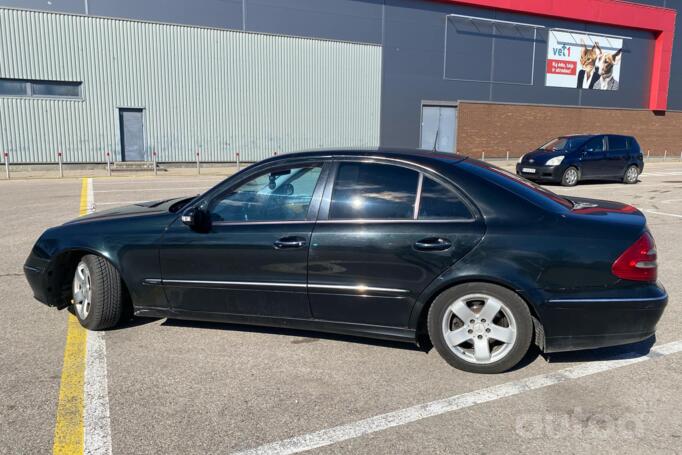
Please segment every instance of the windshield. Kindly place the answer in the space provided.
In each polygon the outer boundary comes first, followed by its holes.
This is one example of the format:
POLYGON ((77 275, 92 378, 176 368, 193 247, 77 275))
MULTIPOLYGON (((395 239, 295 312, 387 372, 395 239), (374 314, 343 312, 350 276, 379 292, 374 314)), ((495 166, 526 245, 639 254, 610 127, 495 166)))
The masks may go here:
POLYGON ((551 151, 566 150, 570 150, 574 149, 580 145, 585 139, 584 137, 562 137, 554 139, 541 147, 537 150, 551 151))

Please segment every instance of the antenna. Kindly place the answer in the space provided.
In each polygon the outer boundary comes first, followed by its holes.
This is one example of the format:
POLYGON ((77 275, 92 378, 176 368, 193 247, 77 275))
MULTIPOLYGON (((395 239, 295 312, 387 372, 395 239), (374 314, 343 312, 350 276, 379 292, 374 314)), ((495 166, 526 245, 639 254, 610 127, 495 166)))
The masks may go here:
POLYGON ((440 129, 441 123, 441 119, 442 111, 440 107, 439 108, 438 113, 439 111, 438 120, 438 125, 434 141, 434 147, 433 145, 432 153, 438 152, 437 147, 437 143, 439 136, 440 129))

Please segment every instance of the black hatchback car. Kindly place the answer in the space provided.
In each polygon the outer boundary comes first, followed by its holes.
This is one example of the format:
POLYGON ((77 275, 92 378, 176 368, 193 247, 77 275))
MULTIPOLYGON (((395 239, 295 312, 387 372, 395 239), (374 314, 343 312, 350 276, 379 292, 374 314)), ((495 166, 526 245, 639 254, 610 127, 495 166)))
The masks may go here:
POLYGON ((637 342, 653 335, 668 299, 665 289, 657 282, 656 250, 642 213, 630 206, 614 202, 562 197, 486 163, 450 154, 415 151, 369 150, 287 154, 258 163, 232 176, 200 196, 139 204, 91 214, 47 230, 37 241, 26 262, 24 271, 37 299, 56 308, 71 307, 83 326, 95 330, 111 328, 127 315, 222 321, 313 330, 415 342, 429 338, 440 354, 454 367, 480 373, 502 372, 517 364, 534 341, 545 353, 637 342))
POLYGON ((554 139, 536 150, 526 154, 519 159, 516 168, 517 174, 534 181, 560 183, 565 186, 575 186, 579 181, 588 180, 614 180, 629 184, 637 183, 639 175, 644 169, 643 155, 635 137, 609 134, 585 135, 565 136, 554 139))

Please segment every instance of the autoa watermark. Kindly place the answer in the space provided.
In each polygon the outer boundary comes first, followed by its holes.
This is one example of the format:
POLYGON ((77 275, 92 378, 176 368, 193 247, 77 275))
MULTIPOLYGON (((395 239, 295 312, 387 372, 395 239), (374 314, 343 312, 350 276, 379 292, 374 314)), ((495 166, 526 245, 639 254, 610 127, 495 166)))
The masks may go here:
POLYGON ((587 413, 581 408, 576 408, 569 412, 561 413, 532 413, 520 415, 516 420, 515 430, 518 435, 524 438, 557 438, 570 437, 593 438, 636 438, 644 435, 644 425, 639 415, 628 413, 614 415, 599 413, 587 413))

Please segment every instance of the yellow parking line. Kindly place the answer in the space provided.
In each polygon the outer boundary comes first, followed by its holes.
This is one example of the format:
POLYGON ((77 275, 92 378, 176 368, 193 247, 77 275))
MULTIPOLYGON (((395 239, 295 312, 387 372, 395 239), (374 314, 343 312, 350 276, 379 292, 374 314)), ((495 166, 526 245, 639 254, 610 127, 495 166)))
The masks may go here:
POLYGON ((88 190, 90 182, 90 178, 82 178, 82 184, 80 200, 80 205, 79 216, 87 215, 88 211, 88 190))
MULTIPOLYGON (((83 415, 84 411, 84 386, 86 362, 86 350, 87 332, 80 324, 74 315, 69 314, 68 319, 67 337, 64 354, 53 446, 53 454, 66 455, 83 454, 84 446, 83 415)), ((88 193, 90 182, 88 178, 82 178, 82 184, 79 215, 84 215, 88 213, 88 193)))
POLYGON ((75 316, 68 314, 68 327, 62 372, 53 447, 53 454, 67 455, 76 454, 83 454, 84 445, 83 424, 83 412, 84 406, 83 393, 87 331, 83 329, 75 316))

